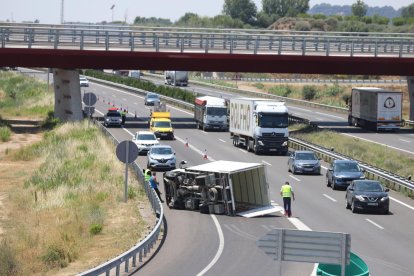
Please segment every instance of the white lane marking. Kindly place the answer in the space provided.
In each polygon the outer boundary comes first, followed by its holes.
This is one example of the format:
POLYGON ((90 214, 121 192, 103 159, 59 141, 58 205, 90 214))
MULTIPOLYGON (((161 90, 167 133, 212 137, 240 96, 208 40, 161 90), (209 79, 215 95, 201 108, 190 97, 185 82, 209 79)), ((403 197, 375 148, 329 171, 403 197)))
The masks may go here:
POLYGON ((136 102, 132 103, 135 105, 138 105, 138 103, 136 102))
POLYGON ((329 114, 327 114, 320 112, 315 112, 316 114, 320 114, 321 115, 335 118, 340 119, 345 119, 342 117, 329 114))
POLYGON ((263 163, 267 165, 271 166, 273 165, 269 163, 263 160, 262 159, 262 163, 263 163))
POLYGON ((321 168, 325 169, 326 171, 328 168, 322 165, 321 164, 321 168))
POLYGON ((134 134, 127 129, 122 126, 123 129, 133 137, 136 136, 134 134))
MULTIPOLYGON (((189 144, 189 148, 190 148, 201 155, 202 156, 204 156, 205 152, 205 151, 200 150, 193 146, 194 145, 189 144)), ((186 140, 181 138, 177 136, 175 136, 175 139, 179 141, 185 145, 186 144, 186 140)), ((210 161, 216 161, 215 159, 208 155, 208 151, 207 154, 207 156, 210 161)))
POLYGON ((202 131, 203 134, 207 134, 209 133, 203 130, 202 131))
POLYGON ((293 176, 294 175, 289 175, 289 177, 293 178, 295 180, 300 182, 301 180, 293 176))
POLYGON ((244 153, 247 153, 247 151, 242 149, 237 149, 240 151, 244 153))
POLYGON ((333 198, 326 194, 324 194, 322 195, 334 202, 337 202, 337 200, 333 198))
POLYGON ((355 138, 366 141, 372 143, 373 143, 390 148, 405 152, 407 153, 414 154, 414 152, 410 151, 395 147, 381 143, 371 140, 363 138, 346 133, 341 133, 341 134, 355 138))
POLYGON ((411 141, 402 139, 399 139, 400 141, 408 143, 411 143, 411 141))
MULTIPOLYGON (((130 95, 143 99, 145 98, 144 96, 140 96, 136 94, 129 92, 122 91, 121 89, 117 88, 115 88, 108 86, 96 83, 94 84, 96 85, 107 88, 108 89, 114 90, 118 92, 130 95)), ((111 95, 114 97, 116 97, 116 95, 111 95)), ((102 92, 105 94, 106 94, 106 92, 102 92)))
POLYGON ((226 141, 221 139, 218 140, 224 143, 226 143, 226 141))
POLYGON ((293 217, 287 219, 299 230, 307 231, 311 231, 311 229, 301 221, 297 218, 293 218, 293 217))
POLYGON ((367 219, 365 220, 377 227, 381 229, 384 229, 384 227, 383 227, 369 219, 367 219))
POLYGON ((399 200, 397 200, 397 199, 390 196, 389 198, 394 201, 404 206, 413 210, 414 210, 414 207, 407 204, 399 200))
POLYGON ((123 101, 127 101, 127 99, 126 98, 122 98, 123 101))
POLYGON ((197 276, 201 276, 205 274, 206 272, 212 268, 219 259, 224 249, 224 235, 220 225, 215 215, 210 215, 212 218, 216 227, 219 237, 219 247, 216 253, 216 254, 212 260, 202 271, 197 274, 197 276))

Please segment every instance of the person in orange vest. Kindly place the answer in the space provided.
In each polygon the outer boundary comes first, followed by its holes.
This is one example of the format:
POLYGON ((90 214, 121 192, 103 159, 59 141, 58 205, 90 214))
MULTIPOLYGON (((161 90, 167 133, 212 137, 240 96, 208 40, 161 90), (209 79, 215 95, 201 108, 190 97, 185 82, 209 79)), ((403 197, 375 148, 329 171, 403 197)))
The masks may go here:
POLYGON ((285 212, 285 216, 291 217, 292 216, 291 205, 291 201, 292 199, 295 200, 295 198, 293 190, 288 181, 287 181, 284 183, 286 184, 281 187, 280 194, 281 195, 283 199, 283 203, 285 212))

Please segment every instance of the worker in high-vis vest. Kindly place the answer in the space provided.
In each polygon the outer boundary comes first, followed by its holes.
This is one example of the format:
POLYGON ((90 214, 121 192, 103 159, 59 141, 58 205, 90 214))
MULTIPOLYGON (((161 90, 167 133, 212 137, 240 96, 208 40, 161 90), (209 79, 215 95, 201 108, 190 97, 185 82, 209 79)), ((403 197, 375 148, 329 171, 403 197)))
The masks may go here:
POLYGON ((148 182, 151 176, 151 171, 149 169, 145 169, 144 172, 144 176, 145 182, 148 182))
POLYGON ((283 200, 284 208, 285 212, 285 216, 291 217, 292 216, 291 205, 291 201, 292 199, 295 200, 295 198, 293 190, 288 181, 286 181, 284 185, 281 187, 280 194, 282 196, 283 200))

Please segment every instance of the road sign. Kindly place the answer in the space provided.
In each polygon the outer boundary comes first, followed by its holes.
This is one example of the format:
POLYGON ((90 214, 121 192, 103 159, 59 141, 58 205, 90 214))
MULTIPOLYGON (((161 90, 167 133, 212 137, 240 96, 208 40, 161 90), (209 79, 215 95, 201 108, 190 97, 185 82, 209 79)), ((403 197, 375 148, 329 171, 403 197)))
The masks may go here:
POLYGON ((93 105, 97 102, 97 98, 95 94, 90 92, 86 93, 85 93, 83 97, 83 103, 88 106, 92 106, 93 105))
POLYGON ((137 146, 134 142, 125 140, 127 141, 123 141, 119 144, 118 145, 116 149, 116 154, 119 160, 124 163, 131 163, 135 161, 138 156, 139 151, 137 146))
POLYGON ((84 113, 88 115, 90 115, 94 114, 95 110, 95 107, 91 106, 84 106, 84 113))
POLYGON ((350 263, 350 255, 351 239, 350 234, 329 232, 306 231, 283 229, 273 229, 255 243, 268 255, 274 260, 279 261, 279 268, 281 271, 281 261, 289 261, 313 263, 336 264, 340 264, 343 269, 343 273, 345 273, 345 266, 350 263))

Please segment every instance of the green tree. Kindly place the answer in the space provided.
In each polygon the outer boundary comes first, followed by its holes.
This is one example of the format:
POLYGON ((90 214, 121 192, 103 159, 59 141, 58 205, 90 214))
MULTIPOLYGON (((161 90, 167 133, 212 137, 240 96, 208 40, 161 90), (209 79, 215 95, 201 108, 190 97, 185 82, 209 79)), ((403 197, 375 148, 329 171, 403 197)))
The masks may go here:
POLYGON ((357 2, 353 4, 352 5, 352 13, 353 15, 358 17, 361 18, 365 16, 367 12, 368 8, 368 6, 361 0, 357 0, 357 2))
POLYGON ((401 11, 401 16, 404 18, 414 17, 414 3, 410 5, 406 7, 404 7, 401 11))
POLYGON ((269 15, 278 15, 279 17, 283 17, 287 16, 294 17, 299 14, 305 14, 309 9, 309 0, 262 0, 263 12, 269 15))
POLYGON ((230 16, 235 19, 239 19, 245 23, 252 25, 254 25, 256 21, 257 12, 257 8, 255 4, 250 0, 225 0, 223 7, 223 13, 226 15, 230 16))

